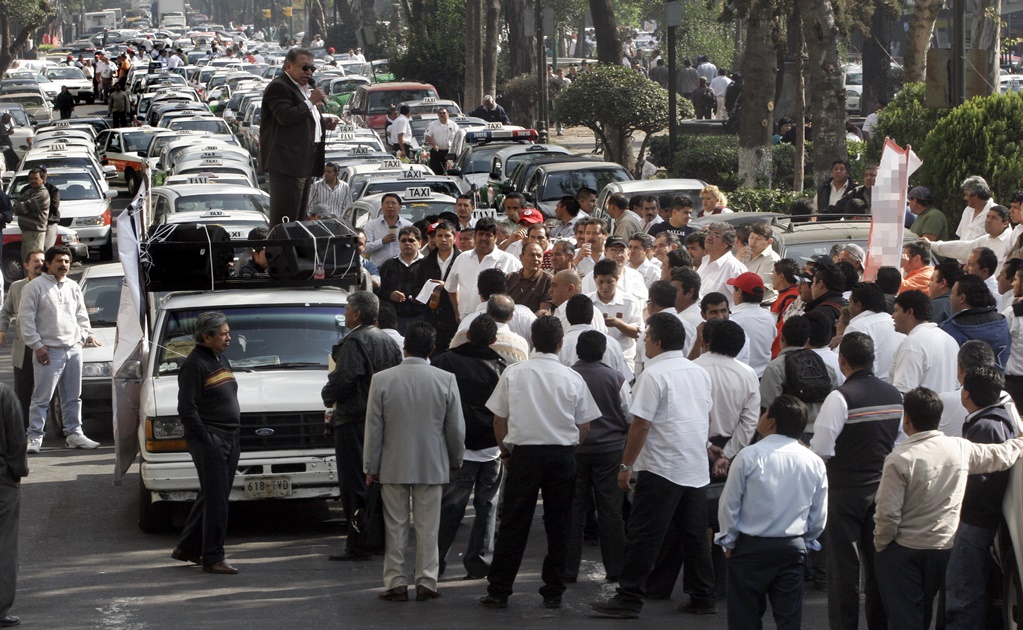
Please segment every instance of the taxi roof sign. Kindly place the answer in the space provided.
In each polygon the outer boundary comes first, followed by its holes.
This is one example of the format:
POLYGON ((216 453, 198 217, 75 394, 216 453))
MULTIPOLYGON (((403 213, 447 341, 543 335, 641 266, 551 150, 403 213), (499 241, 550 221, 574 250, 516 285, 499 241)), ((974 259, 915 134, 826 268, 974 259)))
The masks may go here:
POLYGON ((431 96, 427 96, 422 99, 421 102, 425 104, 431 104, 436 103, 438 99, 435 97, 431 96))
POLYGON ((425 173, 420 170, 410 168, 410 169, 402 171, 402 179, 415 179, 420 180, 425 179, 425 173))
POLYGON ((397 159, 390 159, 382 161, 379 167, 380 170, 396 170, 402 168, 402 164, 401 160, 397 159))
POLYGON ((346 131, 336 134, 336 139, 344 141, 347 140, 354 140, 356 136, 355 131, 346 131))
POLYGON ((370 155, 370 148, 367 146, 354 146, 349 149, 349 153, 352 155, 370 155))
POLYGON ((495 130, 475 131, 467 132, 464 139, 466 143, 475 144, 493 141, 507 140, 508 141, 535 141, 538 135, 535 129, 526 129, 512 130, 502 129, 500 130, 495 130))
POLYGON ((429 187, 414 187, 406 189, 404 197, 404 202, 412 201, 433 199, 433 190, 429 187))
POLYGON ((486 129, 491 130, 498 130, 503 129, 503 124, 500 122, 486 122, 486 129))

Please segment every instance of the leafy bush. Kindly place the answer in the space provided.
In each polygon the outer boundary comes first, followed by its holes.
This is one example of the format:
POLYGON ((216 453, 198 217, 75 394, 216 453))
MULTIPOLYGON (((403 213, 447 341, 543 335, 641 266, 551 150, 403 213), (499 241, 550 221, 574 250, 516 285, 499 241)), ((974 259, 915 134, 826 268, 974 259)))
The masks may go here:
MULTIPOLYGON (((738 137, 730 135, 717 135, 713 136, 684 136, 679 139, 679 150, 675 157, 674 167, 670 173, 670 177, 692 177, 714 184, 726 191, 736 190, 740 185, 738 174, 738 137)), ((772 147, 772 159, 773 165, 772 180, 779 189, 790 191, 794 177, 795 145, 781 144, 772 147)), ((667 138, 661 148, 659 139, 655 138, 659 155, 667 155, 667 138)))
POLYGON ((1023 152, 1023 94, 1015 92, 974 98, 947 113, 927 136, 920 155, 923 161, 921 178, 934 196, 936 206, 944 210, 952 220, 958 221, 962 206, 960 185, 965 178, 972 175, 980 175, 987 181, 996 200, 1006 202, 1023 182, 1023 161, 1019 157, 1023 152))
POLYGON ((919 156, 928 134, 949 111, 948 109, 933 109, 925 106, 925 85, 921 83, 911 83, 906 85, 878 115, 878 122, 873 131, 873 135, 866 153, 869 159, 875 162, 879 159, 885 138, 889 137, 902 147, 912 145, 919 156))
POLYGON ((795 193, 790 190, 751 188, 740 188, 728 193, 728 202, 729 208, 737 212, 770 212, 789 213, 791 204, 797 199, 805 195, 801 193, 795 193))
POLYGON ((532 126, 537 117, 538 94, 537 85, 537 78, 535 74, 523 74, 508 80, 498 92, 497 100, 504 108, 509 118, 514 124, 528 127, 532 126))
POLYGON ((465 3, 454 0, 437 0, 436 9, 429 13, 430 17, 425 28, 426 36, 421 38, 411 30, 407 31, 407 47, 402 47, 392 42, 389 58, 389 66, 397 81, 427 81, 434 85, 442 98, 449 98, 461 102, 463 93, 465 50, 464 46, 465 32, 465 3))

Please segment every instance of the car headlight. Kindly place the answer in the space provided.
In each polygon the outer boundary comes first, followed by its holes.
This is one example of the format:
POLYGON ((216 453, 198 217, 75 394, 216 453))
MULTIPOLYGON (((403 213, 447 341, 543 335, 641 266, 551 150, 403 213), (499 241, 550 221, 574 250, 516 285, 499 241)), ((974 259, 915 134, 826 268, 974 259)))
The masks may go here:
POLYGON ((83 377, 112 377, 112 362, 87 362, 83 364, 83 377))
POLYGON ((59 237, 60 242, 64 245, 75 245, 79 243, 79 239, 76 232, 71 234, 60 234, 59 237))
POLYGON ((155 439, 180 439, 184 437, 184 426, 178 418, 160 417, 151 420, 152 426, 152 434, 155 439))
POLYGON ((102 216, 97 217, 80 217, 74 219, 74 227, 91 227, 103 225, 104 221, 102 216))
POLYGON ((854 97, 858 98, 860 95, 859 91, 855 90, 847 90, 847 96, 850 97, 854 97))

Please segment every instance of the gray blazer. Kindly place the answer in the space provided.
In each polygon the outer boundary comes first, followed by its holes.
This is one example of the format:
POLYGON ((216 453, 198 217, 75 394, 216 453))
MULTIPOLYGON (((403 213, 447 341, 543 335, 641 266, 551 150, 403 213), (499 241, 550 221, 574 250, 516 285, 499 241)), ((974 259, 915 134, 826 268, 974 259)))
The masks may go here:
POLYGON ((9 338, 13 330, 12 364, 16 368, 21 369, 25 354, 25 344, 17 318, 20 305, 21 296, 25 285, 29 282, 28 277, 15 282, 10 286, 0 309, 0 331, 8 333, 9 338))
POLYGON ((444 484, 450 481, 450 470, 461 466, 464 449, 464 423, 456 379, 453 374, 431 366, 425 359, 410 357, 397 366, 377 373, 372 378, 367 407, 364 448, 364 469, 366 473, 376 475, 381 484, 444 484))

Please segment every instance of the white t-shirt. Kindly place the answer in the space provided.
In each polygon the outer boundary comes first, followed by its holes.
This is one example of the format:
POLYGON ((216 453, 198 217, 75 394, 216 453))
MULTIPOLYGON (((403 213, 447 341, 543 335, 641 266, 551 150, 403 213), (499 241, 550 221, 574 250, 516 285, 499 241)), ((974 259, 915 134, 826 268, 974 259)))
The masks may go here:
POLYGON ((399 142, 398 138, 399 134, 404 134, 404 140, 406 144, 411 144, 412 134, 410 123, 408 118, 400 114, 393 120, 388 128, 388 141, 390 145, 395 145, 399 142))
POLYGON ((463 318, 473 312, 480 303, 477 285, 477 279, 480 272, 486 269, 497 268, 508 274, 521 269, 521 262, 505 252, 496 248, 481 260, 475 250, 465 252, 457 257, 453 263, 448 275, 445 285, 445 290, 449 293, 458 293, 459 319, 463 318))
POLYGON ((450 141, 458 129, 458 125, 450 121, 442 124, 439 119, 430 123, 425 132, 425 137, 430 138, 436 143, 441 150, 448 150, 450 147, 450 141))

